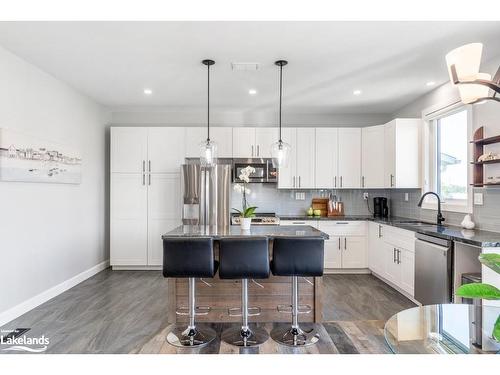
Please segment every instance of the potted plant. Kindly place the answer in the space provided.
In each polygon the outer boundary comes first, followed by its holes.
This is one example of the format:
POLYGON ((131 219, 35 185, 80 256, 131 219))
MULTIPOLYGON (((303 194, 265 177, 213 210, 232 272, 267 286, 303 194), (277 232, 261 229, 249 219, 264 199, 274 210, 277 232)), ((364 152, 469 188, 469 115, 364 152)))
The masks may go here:
POLYGON ((242 169, 239 178, 244 184, 234 184, 234 190, 242 194, 242 210, 240 210, 233 208, 240 216, 240 225, 242 230, 249 230, 251 225, 251 220, 255 215, 256 206, 248 206, 247 199, 247 194, 250 194, 250 190, 247 186, 250 180, 249 177, 252 173, 255 173, 255 168, 248 166, 246 168, 242 169))
MULTIPOLYGON (((491 300, 500 300, 500 290, 492 285, 481 283, 472 283, 460 286, 457 290, 456 294, 461 297, 466 298, 471 298, 491 300)), ((481 254, 479 257, 480 262, 494 271, 500 274, 500 254, 491 253, 489 254, 481 254)), ((500 314, 497 318, 493 328, 492 337, 495 341, 500 342, 500 314)))

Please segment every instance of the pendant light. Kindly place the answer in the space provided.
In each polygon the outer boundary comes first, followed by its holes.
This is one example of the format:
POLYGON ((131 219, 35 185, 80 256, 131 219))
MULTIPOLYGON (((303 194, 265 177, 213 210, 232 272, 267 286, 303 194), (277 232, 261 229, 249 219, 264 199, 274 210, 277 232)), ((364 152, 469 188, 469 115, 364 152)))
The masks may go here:
POLYGON ((497 95, 500 94, 500 66, 492 80, 490 73, 480 73, 480 67, 483 45, 480 43, 472 43, 457 48, 450 52, 446 56, 446 61, 451 82, 458 87, 461 100, 464 104, 472 104, 492 100, 500 102, 500 97, 497 95), (489 93, 492 89, 492 94, 489 93))
POLYGON ((217 161, 217 144, 210 140, 210 66, 214 65, 215 61, 208 59, 206 59, 201 62, 207 67, 207 139, 200 144, 200 161, 201 165, 206 166, 214 166, 217 161))
POLYGON ((274 168, 278 168, 287 167, 290 159, 289 155, 291 150, 291 146, 287 143, 282 141, 282 134, 281 130, 282 124, 282 93, 283 79, 282 75, 283 67, 289 63, 284 60, 279 60, 275 62, 275 65, 279 66, 280 72, 279 87, 279 140, 271 145, 271 155, 274 168))

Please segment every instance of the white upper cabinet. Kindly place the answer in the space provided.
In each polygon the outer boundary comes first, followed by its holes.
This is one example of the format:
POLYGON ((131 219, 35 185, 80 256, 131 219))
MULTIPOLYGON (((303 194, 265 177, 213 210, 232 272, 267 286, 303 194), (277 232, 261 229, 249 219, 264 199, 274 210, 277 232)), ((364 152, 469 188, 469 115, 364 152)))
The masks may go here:
POLYGON ((338 187, 343 188, 361 188, 361 128, 338 128, 338 173, 339 179, 338 187))
POLYGON ((315 141, 316 146, 315 149, 315 188, 330 188, 337 187, 338 163, 338 128, 316 128, 315 141))
POLYGON ((296 178, 296 162, 297 158, 296 137, 297 134, 296 129, 288 128, 282 130, 282 140, 290 145, 291 149, 289 157, 289 161, 287 167, 283 167, 279 168, 278 175, 278 188, 295 188, 297 183, 296 178))
POLYGON ((243 127, 239 128, 233 128, 233 156, 236 158, 271 158, 271 145, 278 140, 278 128, 254 128, 243 127))
POLYGON ((185 147, 185 143, 184 139, 185 133, 185 128, 179 127, 152 127, 148 129, 148 160, 147 171, 151 173, 180 173, 180 165, 184 163, 185 147))
POLYGON ((420 188, 420 164, 419 160, 420 138, 420 134, 422 121, 419 119, 395 119, 385 125, 384 132, 385 141, 384 166, 384 186, 388 188, 420 188))
MULTIPOLYGON (((233 138, 232 140, 233 130, 231 127, 210 127, 210 139, 217 144, 217 156, 221 158, 231 158, 233 155, 233 138)), ((200 144, 206 140, 207 136, 207 127, 189 127, 185 128, 186 150, 185 156, 189 158, 200 158, 200 144)))
POLYGON ((315 188, 315 128, 296 128, 296 145, 295 143, 296 150, 296 188, 315 188))
POLYGON ((255 128, 243 127, 233 128, 233 158, 247 158, 256 157, 255 134, 255 128))
POLYGON ((278 174, 278 188, 314 188, 315 180, 315 128, 287 128, 282 130, 282 140, 291 145, 290 159, 287 167, 280 168, 278 174))
POLYGON ((132 127, 111 127, 111 148, 110 152, 111 166, 111 172, 126 173, 142 173, 146 167, 147 157, 148 135, 148 128, 132 127))
POLYGON ((385 127, 383 125, 362 128, 362 178, 361 182, 363 187, 370 188, 383 188, 385 183, 384 178, 384 171, 385 127))
MULTIPOLYGON (((210 127, 210 139, 214 141, 217 145, 217 156, 221 158, 233 158, 233 129, 230 127, 210 127)), ((206 135, 205 136, 202 140, 206 139, 206 135)), ((199 150, 197 156, 199 158, 199 150)), ((206 133, 206 128, 204 128, 205 132, 206 133)))
POLYGON ((271 158, 271 145, 279 140, 279 129, 275 127, 270 128, 255 128, 255 157, 264 158, 271 158))
POLYGON ((200 143, 206 140, 207 135, 207 131, 206 127, 190 127, 185 129, 185 157, 192 158, 200 158, 200 143))

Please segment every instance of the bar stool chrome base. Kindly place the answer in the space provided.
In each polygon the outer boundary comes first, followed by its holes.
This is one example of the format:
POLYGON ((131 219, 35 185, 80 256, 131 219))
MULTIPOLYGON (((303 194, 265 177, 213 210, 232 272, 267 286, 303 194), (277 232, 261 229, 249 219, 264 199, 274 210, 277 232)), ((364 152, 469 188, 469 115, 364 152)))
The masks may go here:
POLYGON ((201 347, 206 345, 212 341, 217 337, 216 332, 212 328, 206 327, 207 328, 196 327, 192 328, 188 327, 184 327, 174 326, 168 333, 166 337, 166 341, 170 344, 177 347, 201 347))
POLYGON ((261 345, 269 339, 269 335, 266 330, 260 327, 254 327, 244 330, 240 327, 234 327, 226 330, 222 333, 221 340, 227 343, 235 346, 244 347, 253 347, 261 345))
POLYGON ((319 340, 319 333, 313 328, 309 330, 303 330, 299 327, 278 327, 274 328, 271 332, 271 336, 273 340, 279 343, 287 346, 296 347, 307 346, 316 344, 319 340))

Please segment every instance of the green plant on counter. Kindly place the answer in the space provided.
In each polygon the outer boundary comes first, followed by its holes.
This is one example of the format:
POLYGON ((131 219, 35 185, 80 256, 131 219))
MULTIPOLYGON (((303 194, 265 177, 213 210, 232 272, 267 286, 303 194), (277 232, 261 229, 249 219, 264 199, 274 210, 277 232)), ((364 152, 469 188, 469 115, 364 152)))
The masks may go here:
POLYGON ((248 166, 244 168, 240 171, 239 179, 244 183, 240 184, 234 184, 234 190, 242 194, 242 211, 234 208, 232 209, 239 214, 241 218, 250 218, 255 217, 255 210, 259 207, 253 206, 248 206, 247 199, 247 194, 251 194, 251 190, 246 186, 250 181, 250 175, 256 172, 255 168, 251 167, 252 166, 248 166))
MULTIPOLYGON (((473 283, 469 284, 466 284, 459 287, 456 294, 461 297, 466 298, 472 298, 490 300, 500 300, 500 290, 494 286, 482 283, 473 283)), ((491 253, 489 254, 481 254, 479 257, 480 262, 494 271, 500 274, 500 254, 491 253)), ((496 321, 493 329, 492 336, 496 341, 500 342, 500 314, 496 321)))
POLYGON ((234 212, 235 211, 243 218, 250 218, 255 217, 255 211, 257 207, 247 207, 247 208, 243 210, 240 210, 233 208, 234 212))

